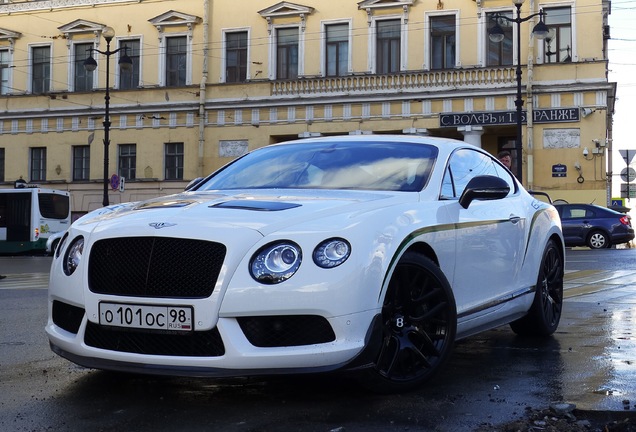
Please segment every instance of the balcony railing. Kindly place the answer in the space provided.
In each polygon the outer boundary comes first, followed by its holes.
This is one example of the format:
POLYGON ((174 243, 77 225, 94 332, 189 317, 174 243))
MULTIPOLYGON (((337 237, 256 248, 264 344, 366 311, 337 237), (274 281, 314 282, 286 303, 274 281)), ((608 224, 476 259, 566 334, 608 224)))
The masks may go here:
POLYGON ((516 83, 516 72, 514 66, 508 67, 463 69, 432 71, 407 72, 390 75, 358 75, 335 77, 301 78, 295 80, 275 81, 271 82, 271 95, 276 96, 344 94, 374 92, 382 92, 457 89, 462 89, 509 86, 516 83))

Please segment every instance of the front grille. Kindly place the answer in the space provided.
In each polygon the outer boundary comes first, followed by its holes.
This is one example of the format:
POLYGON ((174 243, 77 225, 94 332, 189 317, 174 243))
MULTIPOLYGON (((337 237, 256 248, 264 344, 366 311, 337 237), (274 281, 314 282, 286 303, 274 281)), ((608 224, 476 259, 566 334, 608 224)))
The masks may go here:
POLYGON ((77 334, 85 312, 83 308, 78 307, 55 300, 52 305, 52 319, 54 324, 65 330, 74 334, 77 334))
POLYGON ((84 341, 89 346, 107 350, 140 354, 154 355, 204 357, 215 357, 222 356, 225 352, 224 346, 217 328, 208 331, 174 332, 122 329, 101 326, 89 321, 86 329, 84 341))
POLYGON ((226 249, 223 244, 200 240, 157 237, 127 237, 101 240, 96 242, 91 249, 89 261, 89 289, 94 293, 143 297, 202 298, 210 296, 213 290, 225 257, 226 249))
POLYGON ((326 319, 320 316, 304 315, 296 316, 276 316, 254 317, 244 317, 238 318, 239 324, 246 337, 252 345, 259 347, 272 347, 295 346, 317 344, 331 342, 335 340, 335 335, 332 328, 326 319))

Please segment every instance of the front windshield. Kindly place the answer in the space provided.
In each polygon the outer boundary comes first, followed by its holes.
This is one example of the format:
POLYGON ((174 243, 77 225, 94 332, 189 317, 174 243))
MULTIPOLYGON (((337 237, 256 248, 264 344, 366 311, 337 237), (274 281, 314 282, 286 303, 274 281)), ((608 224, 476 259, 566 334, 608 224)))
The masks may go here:
POLYGON ((265 147, 250 153, 224 168, 196 188, 198 190, 258 189, 266 188, 287 189, 348 189, 398 191, 419 191, 425 186, 437 156, 437 148, 430 145, 400 142, 342 142, 335 140, 309 143, 298 143, 265 147))

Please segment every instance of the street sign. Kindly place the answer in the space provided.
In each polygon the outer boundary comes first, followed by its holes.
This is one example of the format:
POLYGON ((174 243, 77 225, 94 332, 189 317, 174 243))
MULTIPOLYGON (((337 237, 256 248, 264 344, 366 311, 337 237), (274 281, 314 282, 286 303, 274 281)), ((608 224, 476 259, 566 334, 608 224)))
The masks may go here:
POLYGON ((636 198, 636 184, 632 183, 624 183, 620 185, 621 191, 621 197, 624 198, 636 198), (629 193, 628 195, 628 191, 629 189, 629 193))
POLYGON ((622 157, 628 166, 629 165, 630 165, 633 159, 636 154, 636 150, 632 149, 627 149, 625 150, 619 150, 619 152, 622 157))
POLYGON ((636 182, 636 170, 630 167, 622 169, 620 174, 621 178, 624 182, 636 182))
POLYGON ((611 197, 611 206, 621 207, 625 206, 625 200, 622 198, 617 198, 613 197, 612 199, 611 197))

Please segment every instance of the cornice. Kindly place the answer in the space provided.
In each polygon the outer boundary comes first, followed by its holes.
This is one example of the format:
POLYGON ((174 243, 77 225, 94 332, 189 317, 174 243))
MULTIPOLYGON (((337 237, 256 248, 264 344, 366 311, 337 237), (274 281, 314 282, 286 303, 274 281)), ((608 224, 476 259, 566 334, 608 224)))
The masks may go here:
POLYGON ((8 14, 24 12, 28 12, 50 10, 64 8, 70 8, 88 6, 92 7, 102 5, 124 3, 140 3, 144 0, 41 0, 39 1, 17 1, 9 3, 0 3, 0 14, 8 14))

